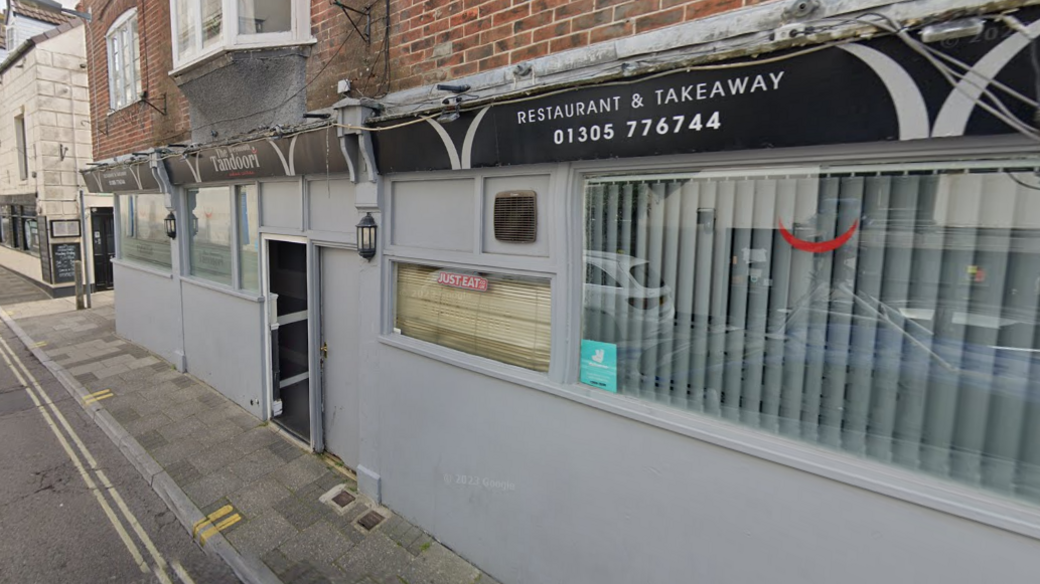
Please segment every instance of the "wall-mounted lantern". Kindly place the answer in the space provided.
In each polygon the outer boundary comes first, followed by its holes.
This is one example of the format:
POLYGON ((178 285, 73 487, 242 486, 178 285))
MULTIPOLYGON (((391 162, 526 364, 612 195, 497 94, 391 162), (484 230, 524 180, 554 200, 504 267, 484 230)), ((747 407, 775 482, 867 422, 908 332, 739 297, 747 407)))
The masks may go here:
POLYGON ((370 212, 366 214, 357 225, 357 247, 359 255, 366 260, 370 260, 376 255, 376 243, 377 225, 370 212))
POLYGON ((171 210, 164 220, 165 229, 167 236, 171 239, 175 239, 177 231, 176 228, 176 219, 174 214, 171 210))

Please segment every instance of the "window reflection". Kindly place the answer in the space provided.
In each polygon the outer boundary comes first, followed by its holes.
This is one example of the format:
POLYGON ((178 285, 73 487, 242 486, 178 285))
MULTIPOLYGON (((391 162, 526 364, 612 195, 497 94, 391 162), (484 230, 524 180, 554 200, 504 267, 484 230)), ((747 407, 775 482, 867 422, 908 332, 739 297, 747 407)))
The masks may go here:
POLYGON ((926 471, 989 489, 1040 500, 1040 340, 1036 337, 1040 280, 1040 181, 1032 169, 964 164, 972 169, 918 166, 835 169, 821 173, 779 169, 756 173, 591 179, 586 188, 586 260, 617 279, 619 288, 592 281, 585 284, 584 338, 618 345, 620 393, 705 413, 861 455, 926 471))
POLYGON ((284 0, 238 0, 239 12, 239 34, 251 34, 277 32, 288 32, 292 30, 291 13, 291 2, 284 0))

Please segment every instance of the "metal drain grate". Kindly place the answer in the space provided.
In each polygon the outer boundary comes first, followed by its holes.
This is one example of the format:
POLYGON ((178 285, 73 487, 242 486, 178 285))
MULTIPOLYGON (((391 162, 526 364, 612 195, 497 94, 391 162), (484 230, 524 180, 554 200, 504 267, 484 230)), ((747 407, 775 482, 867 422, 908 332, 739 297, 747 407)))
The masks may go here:
POLYGON ((384 517, 375 511, 371 511, 359 519, 358 524, 367 530, 371 530, 384 520, 384 517))
POLYGON ((344 508, 350 504, 355 501, 355 497, 347 491, 342 491, 331 499, 339 508, 344 508))

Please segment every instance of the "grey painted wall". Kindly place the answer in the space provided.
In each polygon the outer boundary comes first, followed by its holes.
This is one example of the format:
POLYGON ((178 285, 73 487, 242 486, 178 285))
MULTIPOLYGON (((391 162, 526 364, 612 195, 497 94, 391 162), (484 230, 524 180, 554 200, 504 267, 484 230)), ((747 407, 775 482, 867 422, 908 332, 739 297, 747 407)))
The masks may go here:
POLYGON ((303 197, 299 181, 261 182, 260 189, 261 223, 265 227, 271 227, 303 230, 303 197))
POLYGON ((178 284, 171 278, 116 263, 113 267, 116 286, 116 331, 122 336, 145 347, 174 364, 179 362, 178 352, 181 347, 180 297, 178 284))
POLYGON ((474 236, 476 225, 475 211, 476 195, 473 179, 454 180, 397 181, 392 185, 393 225, 393 243, 402 246, 412 246, 433 249, 459 251, 472 251, 475 245, 474 236))
POLYGON ((265 392, 263 372, 263 304, 203 287, 186 280, 181 280, 183 291, 185 350, 189 373, 218 389, 226 396, 257 417, 262 417, 261 401, 265 392))
POLYGON ((355 187, 348 179, 335 179, 331 180, 307 180, 309 225, 312 230, 352 233, 355 231, 357 211, 355 207, 355 187))
MULTIPOLYGON (((506 584, 674 582, 777 582, 781 583, 886 582, 1032 582, 1040 565, 1040 541, 700 440, 503 379, 521 380, 525 375, 492 365, 496 378, 419 354, 430 346, 391 335, 380 341, 379 326, 390 327, 393 306, 391 274, 361 270, 359 316, 361 465, 379 476, 382 501, 506 584)), ((582 277, 568 267, 567 256, 580 254, 580 171, 603 172, 608 162, 558 167, 543 202, 550 215, 548 258, 444 251, 449 234, 417 225, 421 213, 433 214, 419 185, 438 185, 459 229, 465 229, 463 186, 472 178, 485 185, 484 202, 498 184, 535 185, 540 177, 511 178, 522 169, 394 177, 410 182, 408 195, 393 183, 389 240, 383 253, 398 261, 440 261, 554 273, 554 351, 554 368, 543 382, 565 391, 567 377, 568 331, 580 330, 580 316, 567 309, 580 301, 582 277)), ((667 160, 611 162, 610 170, 668 168, 692 164, 688 157, 667 160)), ((942 500, 943 486, 922 476, 911 488, 942 500)), ((610 396, 636 413, 650 408, 643 402, 610 396)), ((696 415, 682 414, 684 426, 699 427, 696 415)), ((486 234, 488 214, 474 204, 472 216, 483 217, 486 234)), ((812 151, 817 160, 843 153, 812 151)), ((871 470, 881 483, 887 472, 871 470)), ((725 165, 739 159, 717 157, 725 165)), ((855 458, 835 453, 835 461, 855 458)), ((451 354, 434 347, 430 354, 451 354)))
POLYGON ((364 437, 377 443, 376 458, 361 463, 381 474, 383 502, 506 584, 677 582, 871 583, 884 582, 1033 582, 1040 567, 1040 546, 1038 542, 695 440, 537 391, 496 380, 384 345, 363 361, 378 370, 378 396, 373 396, 376 435, 364 437), (459 476, 476 478, 478 485, 456 484, 459 476), (483 486, 484 479, 506 483, 505 488, 483 486))

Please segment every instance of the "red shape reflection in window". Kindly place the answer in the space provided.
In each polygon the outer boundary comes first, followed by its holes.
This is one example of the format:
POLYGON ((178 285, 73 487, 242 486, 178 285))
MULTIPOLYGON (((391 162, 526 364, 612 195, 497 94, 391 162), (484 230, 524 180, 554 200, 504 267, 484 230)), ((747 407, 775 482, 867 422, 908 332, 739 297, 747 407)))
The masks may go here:
POLYGON ((797 238, 787 230, 780 219, 778 218, 779 229, 783 238, 794 248, 803 251, 813 253, 824 253, 836 250, 849 241, 854 234, 858 226, 858 219, 854 221, 850 229, 840 236, 831 240, 820 242, 810 242, 797 238))

